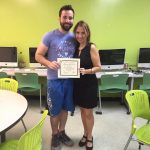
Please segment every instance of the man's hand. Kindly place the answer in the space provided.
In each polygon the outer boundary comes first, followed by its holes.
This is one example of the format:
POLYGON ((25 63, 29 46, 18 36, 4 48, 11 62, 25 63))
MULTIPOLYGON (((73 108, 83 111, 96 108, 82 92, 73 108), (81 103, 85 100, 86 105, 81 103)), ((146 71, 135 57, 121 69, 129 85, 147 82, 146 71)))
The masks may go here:
POLYGON ((60 64, 56 61, 51 61, 53 62, 49 62, 48 67, 49 68, 54 70, 58 70, 60 68, 60 64))

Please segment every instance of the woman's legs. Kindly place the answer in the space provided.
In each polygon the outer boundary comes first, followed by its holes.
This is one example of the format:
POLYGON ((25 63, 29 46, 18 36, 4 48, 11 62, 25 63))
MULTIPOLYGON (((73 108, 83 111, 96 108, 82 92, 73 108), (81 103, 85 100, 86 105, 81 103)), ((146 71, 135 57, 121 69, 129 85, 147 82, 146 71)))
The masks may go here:
MULTIPOLYGON (((93 109, 80 108, 81 112, 81 116, 84 129, 84 134, 87 138, 87 139, 91 141, 92 139, 92 132, 94 124, 94 122, 93 109)), ((87 142, 87 146, 90 147, 92 147, 93 146, 91 142, 87 142)))
POLYGON ((81 117, 83 125, 84 131, 84 136, 87 136, 87 133, 86 120, 84 108, 80 108, 81 113, 81 117))

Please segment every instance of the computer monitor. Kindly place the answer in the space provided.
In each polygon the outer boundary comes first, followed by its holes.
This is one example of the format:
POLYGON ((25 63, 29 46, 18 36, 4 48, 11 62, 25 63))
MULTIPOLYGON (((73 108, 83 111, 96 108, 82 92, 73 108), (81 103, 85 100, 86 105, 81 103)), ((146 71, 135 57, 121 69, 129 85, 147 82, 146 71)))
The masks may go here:
MULTIPOLYGON (((37 47, 29 47, 29 66, 32 68, 43 68, 46 66, 42 65, 35 60, 35 53, 37 49, 37 47)), ((47 55, 46 56, 47 58, 47 55)))
POLYGON ((15 47, 0 47, 0 67, 18 67, 17 50, 17 48, 15 47))
POLYGON ((119 49, 105 49, 99 50, 100 60, 101 60, 102 70, 110 70, 117 69, 117 70, 125 68, 124 67, 124 63, 125 53, 125 49, 123 48, 119 49))
POLYGON ((150 48, 140 48, 139 51, 139 57, 138 64, 138 68, 150 68, 150 48))

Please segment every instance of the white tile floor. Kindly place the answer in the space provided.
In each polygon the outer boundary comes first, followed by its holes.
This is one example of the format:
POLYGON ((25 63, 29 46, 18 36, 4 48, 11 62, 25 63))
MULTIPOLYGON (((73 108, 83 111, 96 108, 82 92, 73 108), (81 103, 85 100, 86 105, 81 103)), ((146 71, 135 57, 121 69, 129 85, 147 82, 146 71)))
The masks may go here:
MULTIPOLYGON (((94 112, 95 120, 95 124, 93 132, 94 140, 94 149, 92 150, 123 150, 124 146, 125 145, 129 135, 131 126, 131 115, 127 115, 124 106, 120 105, 120 101, 104 101, 102 102, 103 108, 103 114, 101 115, 96 115, 94 112)), ((62 146, 62 150, 84 150, 85 148, 86 147, 80 148, 78 146, 78 142, 80 138, 81 138, 83 134, 83 130, 80 115, 79 109, 77 108, 73 117, 69 116, 67 124, 66 129, 67 134, 73 139, 75 143, 73 147, 69 148, 71 147, 62 146)), ((29 104, 29 108, 26 115, 25 114, 24 120, 27 127, 29 129, 34 126, 34 124, 40 120, 41 116, 39 112, 39 101, 34 100, 30 100, 29 104)), ((43 150, 50 150, 51 130, 49 121, 49 117, 47 117, 43 128, 43 150)), ((7 132, 6 137, 8 139, 17 138, 21 137, 20 136, 24 131, 24 129, 20 121, 19 123, 7 132)), ((129 144, 128 150, 138 150, 138 146, 137 142, 133 141, 129 144)), ((150 147, 144 146, 142 146, 142 150, 150 150, 150 147)), ((138 124, 141 124, 146 121, 140 120, 138 120, 138 124)))

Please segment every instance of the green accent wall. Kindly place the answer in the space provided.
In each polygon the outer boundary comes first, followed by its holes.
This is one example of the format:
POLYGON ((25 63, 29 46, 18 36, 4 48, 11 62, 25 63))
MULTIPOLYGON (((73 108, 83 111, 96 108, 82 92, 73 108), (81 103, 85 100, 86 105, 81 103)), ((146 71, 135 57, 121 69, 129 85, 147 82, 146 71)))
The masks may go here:
POLYGON ((16 46, 18 49, 18 53, 19 57, 24 59, 27 66, 29 61, 28 51, 29 47, 37 47, 40 42, 42 37, 46 32, 58 27, 59 27, 58 14, 59 9, 62 5, 66 4, 70 4, 74 7, 75 11, 75 23, 80 20, 84 20, 88 22, 90 26, 92 34, 92 41, 97 45, 98 49, 115 48, 126 48, 126 53, 125 60, 131 67, 135 67, 137 64, 138 56, 140 47, 150 47, 150 0, 81 0, 17 0, 0 0, 0 46, 16 46), (19 53, 22 52, 22 54, 19 53))

